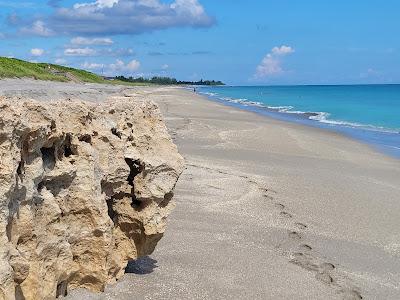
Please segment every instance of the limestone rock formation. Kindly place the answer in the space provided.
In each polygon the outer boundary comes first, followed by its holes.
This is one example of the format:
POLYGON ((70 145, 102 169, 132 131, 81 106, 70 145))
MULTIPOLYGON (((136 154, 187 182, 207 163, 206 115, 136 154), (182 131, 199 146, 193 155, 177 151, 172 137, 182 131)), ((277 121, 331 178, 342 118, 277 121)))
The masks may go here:
POLYGON ((100 104, 77 101, 49 102, 39 102, 31 100, 0 98, 0 299, 52 299, 66 294, 67 290, 79 287, 101 292, 107 284, 112 283, 123 275, 128 261, 151 253, 162 236, 166 226, 166 218, 174 205, 172 199, 174 186, 183 168, 183 160, 169 136, 158 109, 154 103, 129 97, 114 97, 100 104))

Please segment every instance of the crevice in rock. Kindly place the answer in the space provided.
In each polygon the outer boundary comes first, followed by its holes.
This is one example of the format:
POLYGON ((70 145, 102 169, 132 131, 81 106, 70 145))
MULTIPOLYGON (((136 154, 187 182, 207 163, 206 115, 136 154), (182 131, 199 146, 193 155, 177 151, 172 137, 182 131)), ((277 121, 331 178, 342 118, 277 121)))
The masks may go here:
POLYGON ((64 281, 60 282, 57 286, 56 293, 56 298, 59 298, 60 296, 65 297, 68 295, 67 289, 67 285, 68 285, 66 281, 64 281))
POLYGON ((75 177, 75 174, 72 175, 68 174, 64 174, 64 175, 53 177, 50 179, 45 179, 41 182, 38 185, 38 191, 42 190, 44 186, 49 191, 55 196, 56 196, 62 191, 60 190, 68 189, 71 185, 75 177))
POLYGON ((17 172, 17 180, 18 182, 18 178, 21 182, 23 182, 24 168, 24 161, 22 158, 19 164, 18 163, 17 172))
POLYGON ((66 157, 70 157, 71 155, 75 154, 72 148, 71 143, 72 138, 70 134, 67 134, 65 139, 64 146, 64 156, 66 157))
POLYGON ((92 139, 91 135, 87 134, 82 134, 84 135, 79 136, 78 140, 84 142, 89 143, 87 144, 92 144, 92 139))
POLYGON ((6 231, 8 242, 11 242, 12 236, 12 219, 10 216, 8 219, 8 222, 6 226, 6 231))
POLYGON ((168 192, 170 193, 165 194, 164 199, 159 205, 159 207, 163 208, 167 206, 172 199, 174 195, 174 193, 172 192, 168 192))
POLYGON ((115 220, 116 214, 113 208, 113 202, 114 202, 113 198, 110 198, 106 200, 107 205, 108 209, 108 214, 111 220, 115 223, 115 220))
POLYGON ((138 200, 137 199, 132 192, 132 199, 131 206, 136 210, 140 210, 141 208, 142 202, 138 200))
POLYGON ((141 164, 140 160, 134 160, 129 158, 125 158, 125 161, 128 165, 130 169, 130 173, 127 180, 130 186, 134 187, 134 178, 144 170, 144 166, 145 165, 141 164))
POLYGON ((24 296, 20 285, 16 285, 15 288, 15 300, 24 300, 26 299, 25 296, 24 296))
POLYGON ((40 150, 42 155, 43 165, 45 169, 52 169, 55 167, 56 159, 55 152, 55 148, 53 145, 52 147, 46 148, 47 147, 42 147, 40 150))
POLYGON ((117 128, 113 127, 111 130, 112 134, 116 136, 120 139, 122 138, 122 136, 121 132, 118 131, 117 128))
POLYGON ((51 121, 50 129, 52 130, 56 129, 56 124, 54 120, 51 121))
POLYGON ((0 145, 4 143, 2 142, 5 142, 7 139, 8 138, 6 134, 4 133, 0 133, 0 145))
POLYGON ((38 192, 40 193, 42 190, 44 186, 44 182, 42 181, 38 183, 37 188, 38 192))
POLYGON ((128 183, 132 188, 131 195, 132 200, 131 205, 134 209, 140 209, 141 204, 141 200, 140 202, 135 195, 134 190, 134 180, 137 175, 141 173, 144 169, 144 164, 141 163, 140 160, 134 160, 129 158, 125 158, 125 162, 129 165, 130 171, 129 175, 127 179, 128 183))

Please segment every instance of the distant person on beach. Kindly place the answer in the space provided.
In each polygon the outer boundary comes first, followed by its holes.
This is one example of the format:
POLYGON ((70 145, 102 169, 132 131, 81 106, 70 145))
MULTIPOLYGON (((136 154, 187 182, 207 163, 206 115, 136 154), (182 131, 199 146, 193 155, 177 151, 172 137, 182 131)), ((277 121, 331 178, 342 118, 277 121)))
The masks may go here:
POLYGON ((196 88, 194 86, 193 90, 195 94, 196 92, 196 88))

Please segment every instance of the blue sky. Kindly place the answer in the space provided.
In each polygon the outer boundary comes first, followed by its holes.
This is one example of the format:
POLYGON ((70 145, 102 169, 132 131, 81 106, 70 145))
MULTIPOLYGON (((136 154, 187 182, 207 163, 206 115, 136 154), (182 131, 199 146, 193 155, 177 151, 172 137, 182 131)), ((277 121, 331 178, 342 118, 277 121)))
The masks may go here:
POLYGON ((230 84, 254 85, 259 84, 339 84, 362 83, 400 83, 400 1, 390 0, 381 1, 369 0, 303 1, 279 0, 168 0, 36 0, 6 1, 0 0, 0 56, 8 56, 33 61, 54 62, 109 75, 151 76, 156 75, 172 76, 182 80, 217 79, 230 84))

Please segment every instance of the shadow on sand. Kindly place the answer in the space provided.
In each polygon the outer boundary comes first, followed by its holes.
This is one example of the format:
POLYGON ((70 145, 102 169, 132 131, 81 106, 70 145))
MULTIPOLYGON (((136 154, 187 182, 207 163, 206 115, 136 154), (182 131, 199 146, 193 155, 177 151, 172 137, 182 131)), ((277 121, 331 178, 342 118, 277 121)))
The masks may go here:
POLYGON ((135 274, 142 275, 149 274, 153 272, 156 267, 157 269, 157 260, 155 260, 149 257, 150 256, 146 256, 129 262, 125 270, 125 273, 135 274))

